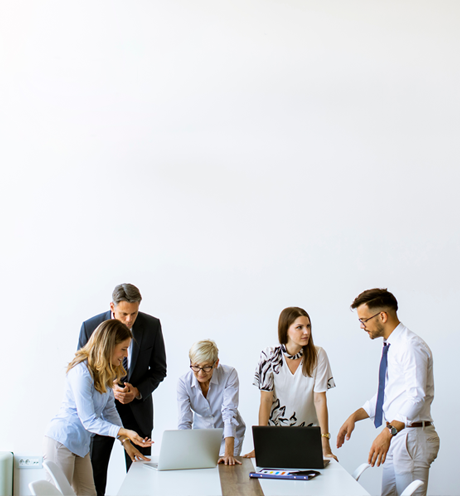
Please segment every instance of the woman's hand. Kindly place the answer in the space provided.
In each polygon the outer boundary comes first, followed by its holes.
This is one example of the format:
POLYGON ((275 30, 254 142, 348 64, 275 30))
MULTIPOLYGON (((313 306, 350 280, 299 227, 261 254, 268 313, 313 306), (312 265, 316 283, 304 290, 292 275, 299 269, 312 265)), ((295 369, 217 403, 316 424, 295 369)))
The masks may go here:
POLYGON ((338 462, 338 460, 337 456, 335 456, 331 451, 328 453, 324 453, 323 451, 323 457, 326 458, 332 458, 338 462))
POLYGON ((126 452, 132 461, 134 462, 142 460, 146 461, 150 461, 150 459, 145 456, 136 448, 131 444, 129 440, 126 440, 123 444, 123 446, 126 452))
POLYGON ((242 456, 245 458, 255 458, 255 450, 252 450, 252 451, 242 456))
POLYGON ((117 436, 122 437, 129 438, 130 441, 139 446, 144 447, 150 447, 153 443, 153 442, 149 437, 141 438, 135 431, 127 429, 121 428, 120 429, 117 436))
POLYGON ((224 456, 219 458, 218 463, 222 463, 226 465, 230 465, 241 464, 241 462, 237 460, 234 456, 234 437, 230 436, 226 437, 225 438, 225 447, 224 456))
POLYGON ((338 459, 332 452, 330 446, 329 439, 325 437, 322 437, 322 443, 323 457, 326 458, 332 458, 338 461, 338 459))
POLYGON ((225 455, 220 458, 219 457, 218 464, 221 463, 222 463, 226 465, 232 465, 239 464, 243 464, 232 455, 229 455, 225 454, 225 455))

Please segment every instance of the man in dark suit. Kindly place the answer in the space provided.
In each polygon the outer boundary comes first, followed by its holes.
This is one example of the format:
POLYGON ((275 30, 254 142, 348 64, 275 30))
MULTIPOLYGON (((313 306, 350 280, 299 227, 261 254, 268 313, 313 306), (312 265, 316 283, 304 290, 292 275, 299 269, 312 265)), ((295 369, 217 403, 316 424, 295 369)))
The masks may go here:
MULTIPOLYGON (((124 427, 135 431, 142 437, 151 437, 151 432, 153 428, 153 412, 152 393, 166 376, 166 355, 160 321, 156 318, 138 311, 142 298, 138 289, 133 284, 121 284, 114 289, 109 311, 100 314, 84 322, 81 327, 78 346, 80 348, 86 344, 94 330, 104 321, 115 318, 127 325, 132 330, 134 338, 129 349, 127 363, 123 363, 128 372, 123 386, 114 383, 113 390, 116 401, 116 406, 119 413, 124 427)), ((103 496, 105 492, 108 466, 114 438, 95 435, 92 442, 91 453, 94 480, 98 496, 103 496)), ((148 456, 151 452, 151 448, 138 448, 142 453, 148 456)), ((131 459, 125 454, 127 471, 131 464, 131 459)))

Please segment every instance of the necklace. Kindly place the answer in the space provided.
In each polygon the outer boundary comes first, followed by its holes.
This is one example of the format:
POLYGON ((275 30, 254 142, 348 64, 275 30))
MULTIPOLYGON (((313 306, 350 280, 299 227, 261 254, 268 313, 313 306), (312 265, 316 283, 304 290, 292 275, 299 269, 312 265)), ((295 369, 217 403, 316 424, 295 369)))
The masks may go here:
POLYGON ((290 355, 285 345, 283 343, 281 346, 283 352, 286 356, 288 358, 292 360, 294 360, 302 357, 303 355, 303 349, 302 347, 298 353, 294 355, 290 355))

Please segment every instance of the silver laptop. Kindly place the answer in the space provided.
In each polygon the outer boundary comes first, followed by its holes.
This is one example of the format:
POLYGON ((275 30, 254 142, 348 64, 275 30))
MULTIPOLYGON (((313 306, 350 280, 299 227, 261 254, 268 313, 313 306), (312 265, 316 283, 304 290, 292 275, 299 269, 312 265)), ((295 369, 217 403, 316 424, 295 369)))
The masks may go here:
POLYGON ((223 428, 216 428, 214 429, 169 430, 163 432, 162 441, 158 463, 149 462, 145 462, 144 465, 161 470, 171 470, 194 469, 212 468, 216 466, 218 461, 223 432, 223 428))

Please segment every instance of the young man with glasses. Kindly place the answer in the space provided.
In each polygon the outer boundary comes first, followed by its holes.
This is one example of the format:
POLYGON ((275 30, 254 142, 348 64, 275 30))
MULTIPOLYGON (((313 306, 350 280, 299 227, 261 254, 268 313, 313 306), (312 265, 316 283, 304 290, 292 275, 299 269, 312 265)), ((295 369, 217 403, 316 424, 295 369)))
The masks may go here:
POLYGON ((337 448, 341 447, 345 440, 349 440, 357 421, 372 417, 376 428, 384 427, 371 445, 368 462, 371 466, 383 464, 382 496, 398 496, 414 480, 420 479, 425 483, 414 495, 426 495, 430 465, 436 457, 439 449, 439 438, 434 427, 430 409, 434 396, 433 361, 432 352, 426 343, 417 335, 405 327, 399 320, 397 315, 398 305, 396 297, 385 289, 371 289, 363 292, 353 301, 351 308, 356 309, 361 327, 373 340, 382 336, 384 343, 380 365, 378 391, 374 396, 348 418, 339 431, 337 439, 337 448))

